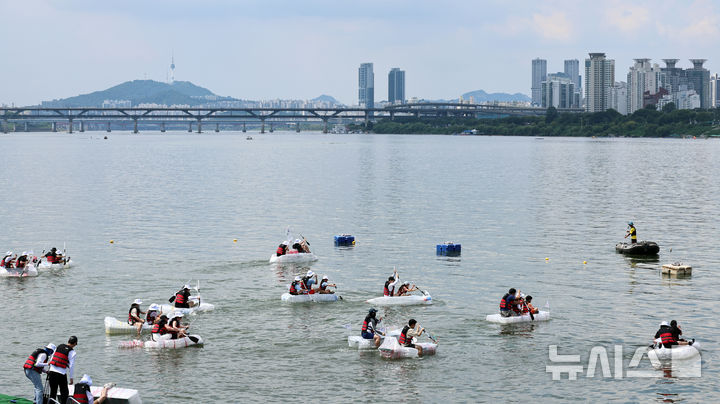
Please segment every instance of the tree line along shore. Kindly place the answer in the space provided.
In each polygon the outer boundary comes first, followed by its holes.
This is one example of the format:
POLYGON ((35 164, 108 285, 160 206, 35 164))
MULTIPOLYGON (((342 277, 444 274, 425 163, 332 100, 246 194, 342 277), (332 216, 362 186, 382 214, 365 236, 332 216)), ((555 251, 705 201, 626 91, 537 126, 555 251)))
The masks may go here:
POLYGON ((674 104, 666 104, 662 110, 656 110, 654 104, 628 115, 623 115, 612 109, 594 113, 560 113, 553 107, 549 108, 545 116, 514 116, 499 118, 432 118, 396 117, 392 120, 384 119, 369 123, 367 128, 363 125, 350 125, 349 130, 360 130, 380 134, 460 134, 471 131, 478 135, 523 136, 632 137, 720 137, 720 108, 707 110, 699 109, 694 110, 676 109, 674 104))

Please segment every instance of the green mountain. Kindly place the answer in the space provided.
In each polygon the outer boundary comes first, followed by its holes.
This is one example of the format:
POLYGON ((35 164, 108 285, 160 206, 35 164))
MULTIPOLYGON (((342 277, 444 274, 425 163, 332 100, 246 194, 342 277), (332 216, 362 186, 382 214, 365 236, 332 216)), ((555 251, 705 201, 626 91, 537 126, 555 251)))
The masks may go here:
POLYGON ((232 100, 232 98, 217 96, 208 89, 183 81, 178 81, 171 84, 148 80, 136 80, 123 83, 105 90, 90 93, 68 98, 43 102, 41 106, 48 107, 101 107, 104 100, 130 100, 133 107, 143 103, 151 103, 169 105, 187 105, 194 106, 208 102, 208 98, 215 100, 232 100))
POLYGON ((488 93, 483 90, 477 90, 475 91, 469 92, 462 95, 464 100, 469 100, 471 96, 476 103, 485 102, 491 102, 495 101, 500 102, 530 102, 531 98, 524 94, 520 93, 511 94, 505 93, 488 93))

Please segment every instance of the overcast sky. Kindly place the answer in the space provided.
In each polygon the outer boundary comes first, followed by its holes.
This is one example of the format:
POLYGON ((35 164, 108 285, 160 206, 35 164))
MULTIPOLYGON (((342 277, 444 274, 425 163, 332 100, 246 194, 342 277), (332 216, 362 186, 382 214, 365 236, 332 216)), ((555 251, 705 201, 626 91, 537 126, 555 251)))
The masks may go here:
POLYGON ((455 98, 465 92, 481 89, 491 92, 521 92, 529 95, 531 58, 548 58, 548 72, 562 71, 564 58, 584 59, 588 52, 604 52, 616 61, 616 80, 624 79, 633 58, 648 57, 659 63, 661 58, 681 58, 680 66, 689 67, 688 58, 709 58, 707 66, 714 74, 720 66, 720 2, 709 0, 594 1, 486 0, 366 0, 362 1, 322 0, 122 0, 0 0, 0 38, 3 44, 0 59, 0 104, 26 105, 103 89, 130 80, 147 78, 165 82, 173 50, 176 64, 176 80, 187 80, 220 94, 244 99, 311 98, 327 93, 347 104, 357 103, 357 68, 361 62, 374 62, 376 102, 387 98, 387 73, 392 66, 406 70, 406 96, 430 99, 455 98))

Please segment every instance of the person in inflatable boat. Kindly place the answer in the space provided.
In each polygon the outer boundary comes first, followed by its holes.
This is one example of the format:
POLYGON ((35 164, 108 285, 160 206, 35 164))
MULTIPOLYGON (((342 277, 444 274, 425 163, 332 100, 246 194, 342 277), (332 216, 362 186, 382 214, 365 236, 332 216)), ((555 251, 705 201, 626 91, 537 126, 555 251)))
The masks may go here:
POLYGON ((400 287, 397 292, 395 296, 404 296, 409 295, 410 292, 417 291, 418 289, 416 286, 409 281, 405 281, 400 287))
POLYGON ((410 319, 407 325, 403 328, 399 337, 398 341, 402 346, 407 347, 414 348, 418 350, 418 356, 422 356, 422 347, 413 343, 413 338, 419 337, 424 332, 424 328, 420 327, 417 323, 415 319, 410 319))
POLYGON ((519 315, 519 311, 518 307, 520 299, 515 288, 511 288, 502 298, 499 307, 500 312, 501 316, 506 317, 516 316, 519 315))
POLYGON ((631 241, 632 245, 637 243, 637 238, 636 229, 633 222, 631 221, 629 222, 628 223, 628 229, 624 238, 626 238, 629 236, 631 237, 631 241))
POLYGON ((92 381, 89 375, 84 374, 81 380, 74 385, 74 393, 72 397, 73 401, 68 401, 73 403, 90 404, 98 404, 102 403, 106 400, 109 387, 108 383, 104 386, 98 399, 95 399, 91 392, 92 381))
POLYGON ((361 330, 361 335, 363 339, 373 339, 376 347, 379 347, 381 343, 380 332, 376 328, 378 323, 382 321, 382 317, 378 319, 376 317, 377 310, 375 308, 371 308, 368 313, 363 322, 361 330))
POLYGON ((676 345, 692 345, 695 340, 689 341, 679 339, 679 335, 683 332, 677 326, 677 322, 673 321, 675 324, 674 328, 666 321, 661 322, 660 329, 656 332, 655 336, 655 340, 660 339, 660 343, 666 348, 671 348, 676 345))
POLYGON ((335 292, 327 288, 330 287, 337 287, 336 284, 329 284, 329 280, 327 275, 324 275, 321 280, 319 286, 317 290, 317 293, 322 294, 334 294, 335 292))

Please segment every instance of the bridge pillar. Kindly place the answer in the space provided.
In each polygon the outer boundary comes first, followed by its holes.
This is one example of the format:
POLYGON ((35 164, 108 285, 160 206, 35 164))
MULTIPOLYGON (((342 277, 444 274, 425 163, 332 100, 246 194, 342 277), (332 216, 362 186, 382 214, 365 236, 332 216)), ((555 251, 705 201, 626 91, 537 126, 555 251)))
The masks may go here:
POLYGON ((7 120, 3 120, 2 129, 3 133, 7 134, 8 123, 7 120))
POLYGON ((189 122, 189 126, 188 131, 190 134, 192 131, 192 122, 193 121, 189 122))
POLYGON ((392 110, 390 113, 390 120, 394 120, 394 113, 392 110))
POLYGON ((270 123, 270 125, 269 132, 272 133, 274 132, 274 128, 273 123, 270 123))
POLYGON ((260 134, 265 133, 265 120, 263 119, 261 119, 261 130, 260 134))
POLYGON ((134 126, 133 133, 137 134, 138 132, 138 121, 135 117, 134 122, 134 126))
POLYGON ((247 123, 243 122, 242 131, 244 134, 246 131, 246 124, 247 123))
POLYGON ((73 120, 71 119, 69 119, 68 129, 68 133, 72 134, 73 132, 73 120))
POLYGON ((369 124, 369 112, 366 111, 365 114, 364 119, 364 123, 366 130, 369 124))
POLYGON ((323 133, 326 134, 328 133, 328 120, 327 118, 323 118, 323 133))
POLYGON ((57 124, 56 122, 52 122, 51 125, 51 131, 53 132, 57 132, 57 124))
POLYGON ((165 123, 166 122, 162 122, 161 125, 161 133, 162 133, 166 132, 165 123))
POLYGON ((80 121, 80 132, 84 132, 84 121, 80 121))
POLYGON ((217 134, 220 130, 219 129, 219 123, 216 123, 215 133, 216 132, 217 134))
POLYGON ((29 129, 28 122, 25 122, 24 125, 24 130, 25 132, 29 132, 29 129))
POLYGON ((111 123, 109 122, 107 122, 106 130, 108 133, 111 132, 111 123))
POLYGON ((202 133, 202 124, 200 119, 198 119, 197 126, 197 132, 198 134, 202 133))
POLYGON ((300 133, 300 123, 298 123, 300 122, 296 123, 296 132, 299 133, 300 133))

